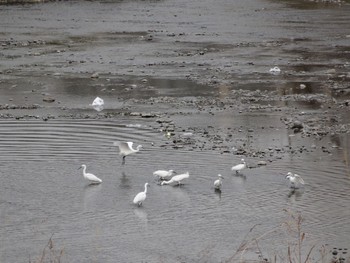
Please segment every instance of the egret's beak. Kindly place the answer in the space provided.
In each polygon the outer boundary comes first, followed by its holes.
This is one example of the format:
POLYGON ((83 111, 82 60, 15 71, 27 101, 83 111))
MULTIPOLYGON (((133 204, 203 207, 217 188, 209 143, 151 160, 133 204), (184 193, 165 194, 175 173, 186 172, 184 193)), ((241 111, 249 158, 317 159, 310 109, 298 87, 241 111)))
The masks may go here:
POLYGON ((77 170, 81 169, 83 167, 80 166, 77 170))

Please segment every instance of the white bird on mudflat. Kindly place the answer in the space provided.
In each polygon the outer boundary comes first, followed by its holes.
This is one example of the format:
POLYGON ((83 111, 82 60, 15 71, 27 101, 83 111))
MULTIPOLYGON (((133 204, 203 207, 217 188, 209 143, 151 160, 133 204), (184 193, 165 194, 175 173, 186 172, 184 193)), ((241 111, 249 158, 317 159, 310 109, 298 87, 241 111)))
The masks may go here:
POLYGON ((185 172, 187 173, 177 175, 172 177, 170 180, 166 181, 162 181, 161 185, 168 184, 172 184, 170 183, 176 182, 178 186, 179 185, 180 185, 182 180, 189 178, 189 172, 185 172))
POLYGON ((93 174, 91 173, 86 173, 86 168, 88 167, 84 164, 82 164, 81 167, 77 168, 79 169, 83 168, 83 175, 86 180, 90 181, 90 183, 95 184, 103 183, 102 182, 102 180, 93 174))
POLYGON ((215 190, 221 190, 222 184, 222 180, 223 178, 221 174, 218 174, 219 179, 215 180, 214 182, 214 186, 215 190))
POLYGON ((289 180, 291 188, 295 189, 299 187, 299 185, 304 185, 305 183, 303 179, 302 179, 300 175, 291 173, 292 172, 288 172, 285 178, 289 180))
POLYGON ((103 110, 104 106, 104 100, 99 97, 96 97, 94 101, 92 102, 91 106, 97 111, 99 111, 103 110))
POLYGON ((167 178, 172 176, 175 172, 174 170, 168 170, 170 171, 162 170, 158 170, 154 172, 153 171, 153 175, 158 177, 161 180, 163 180, 167 178))
POLYGON ((114 142, 114 146, 118 146, 119 148, 119 154, 122 155, 122 164, 125 164, 125 159, 127 155, 133 154, 138 152, 142 147, 142 145, 138 145, 136 149, 134 149, 132 148, 133 142, 121 142, 117 141, 119 142, 114 142))
POLYGON ((231 169, 231 170, 236 172, 237 175, 239 172, 247 167, 246 163, 244 159, 241 159, 241 162, 243 163, 233 166, 231 169))
POLYGON ((141 206, 144 201, 145 201, 147 192, 147 188, 149 184, 147 183, 145 183, 144 188, 145 186, 145 190, 142 192, 138 193, 135 197, 133 201, 133 203, 139 205, 137 206, 141 206))

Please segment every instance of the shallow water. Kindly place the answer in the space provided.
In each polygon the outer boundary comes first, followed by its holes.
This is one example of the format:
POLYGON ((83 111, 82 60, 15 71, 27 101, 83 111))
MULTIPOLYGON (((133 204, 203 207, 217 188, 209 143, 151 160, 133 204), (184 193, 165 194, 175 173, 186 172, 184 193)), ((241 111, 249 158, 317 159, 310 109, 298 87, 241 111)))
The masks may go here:
MULTIPOLYGON (((204 257, 214 262, 225 260, 232 256, 252 226, 259 223, 252 237, 265 233, 288 219, 283 209, 301 211, 304 218, 303 226, 309 241, 337 247, 347 247, 350 234, 350 201, 349 137, 338 138, 339 148, 335 148, 331 155, 313 154, 298 156, 285 155, 281 160, 260 168, 244 170, 242 177, 231 174, 230 167, 239 162, 240 157, 229 154, 221 154, 211 151, 189 151, 161 148, 167 139, 159 132, 149 127, 146 122, 130 122, 126 120, 51 120, 47 122, 37 121, 0 121, 1 209, 0 231, 1 239, 0 262, 25 261, 37 258, 52 234, 55 248, 63 248, 65 262, 84 262, 88 261, 123 262, 200 262, 204 257), (159 186, 151 174, 157 169, 175 169, 178 173, 189 171, 191 176, 182 187, 159 186), (121 160, 112 144, 113 140, 131 140, 144 146, 143 152, 127 157, 125 167, 121 166, 121 160), (288 170, 302 174, 306 182, 305 191, 290 193, 283 176, 288 170), (102 185, 87 185, 82 176, 81 170, 77 170, 82 163, 87 164, 88 170, 103 179, 102 185), (151 186, 143 207, 135 207, 132 203, 133 197, 142 190, 145 182, 149 182, 151 186), (219 172, 225 176, 222 194, 215 193, 212 184, 219 172)), ((294 240, 280 232, 266 236, 260 244, 262 250, 285 249, 288 241, 294 240)), ((285 141, 291 138, 286 134, 285 141)))

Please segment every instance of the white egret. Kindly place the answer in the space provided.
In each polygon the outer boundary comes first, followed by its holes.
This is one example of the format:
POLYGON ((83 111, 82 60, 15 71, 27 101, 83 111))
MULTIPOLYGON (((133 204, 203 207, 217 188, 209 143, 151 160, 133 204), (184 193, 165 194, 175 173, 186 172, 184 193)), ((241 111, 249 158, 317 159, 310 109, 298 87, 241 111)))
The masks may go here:
POLYGON ((187 173, 177 175, 172 177, 170 180, 166 181, 162 181, 161 185, 168 184, 172 184, 170 183, 176 182, 178 186, 179 185, 180 185, 182 180, 189 178, 189 172, 185 172, 187 173))
POLYGON ((93 174, 91 173, 86 173, 86 168, 88 167, 84 164, 83 163, 79 169, 83 168, 83 175, 86 180, 90 181, 90 183, 95 184, 103 183, 102 182, 102 180, 93 174))
POLYGON ((138 145, 136 149, 134 149, 132 148, 133 142, 121 142, 117 141, 119 142, 114 142, 114 146, 118 146, 119 148, 119 154, 122 155, 122 164, 125 164, 125 159, 127 155, 133 154, 138 152, 142 147, 142 145, 138 145))
POLYGON ((157 177, 161 180, 163 180, 167 178, 172 176, 175 172, 174 170, 168 170, 170 171, 162 170, 158 170, 154 172, 153 171, 153 175, 157 177))
POLYGON ((300 187, 298 186, 300 185, 304 185, 305 183, 303 179, 302 179, 300 175, 291 173, 292 172, 288 172, 285 178, 289 180, 291 188, 295 189, 300 187))
POLYGON ((246 163, 244 159, 241 159, 241 162, 243 163, 233 166, 231 169, 231 170, 236 172, 237 175, 239 172, 247 167, 246 163))
POLYGON ((223 178, 221 174, 218 174, 219 179, 215 180, 214 182, 214 186, 215 190, 221 190, 222 184, 222 180, 223 178))
POLYGON ((272 68, 268 71, 271 73, 276 75, 281 73, 281 69, 278 67, 276 66, 272 68))
POLYGON ((145 183, 144 188, 145 186, 145 190, 142 192, 138 193, 135 197, 133 201, 133 203, 139 205, 137 206, 141 206, 144 201, 145 201, 147 192, 147 188, 149 184, 147 183, 145 183))
POLYGON ((104 106, 104 100, 99 97, 96 97, 94 101, 92 102, 91 106, 97 111, 99 111, 103 110, 104 106))
POLYGON ((96 97, 94 101, 93 101, 91 105, 94 106, 103 106, 104 104, 104 100, 99 97, 96 97))

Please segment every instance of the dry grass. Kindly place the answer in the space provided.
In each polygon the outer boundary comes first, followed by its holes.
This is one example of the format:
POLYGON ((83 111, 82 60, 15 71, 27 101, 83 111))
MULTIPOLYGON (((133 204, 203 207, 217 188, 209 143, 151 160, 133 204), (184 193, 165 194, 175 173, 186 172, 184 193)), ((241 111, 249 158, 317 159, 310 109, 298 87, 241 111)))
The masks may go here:
POLYGON ((43 250, 41 255, 37 260, 33 261, 29 260, 29 263, 61 263, 61 260, 63 256, 64 249, 62 249, 56 250, 52 239, 53 235, 52 235, 43 250))
POLYGON ((289 210, 283 210, 286 212, 287 218, 278 226, 262 234, 256 236, 253 231, 260 225, 254 225, 248 232, 235 253, 228 259, 223 262, 227 263, 232 262, 245 263, 249 262, 290 263, 350 263, 350 257, 346 260, 343 258, 330 257, 330 252, 325 245, 319 245, 319 252, 315 251, 317 244, 312 241, 306 239, 310 237, 303 229, 302 225, 304 220, 300 212, 292 212, 289 210), (280 250, 278 252, 268 253, 271 256, 265 256, 259 244, 263 241, 269 243, 275 234, 278 235, 285 235, 287 238, 286 245, 286 249, 280 250), (257 255, 257 259, 255 260, 248 259, 247 252, 252 250, 257 255))

